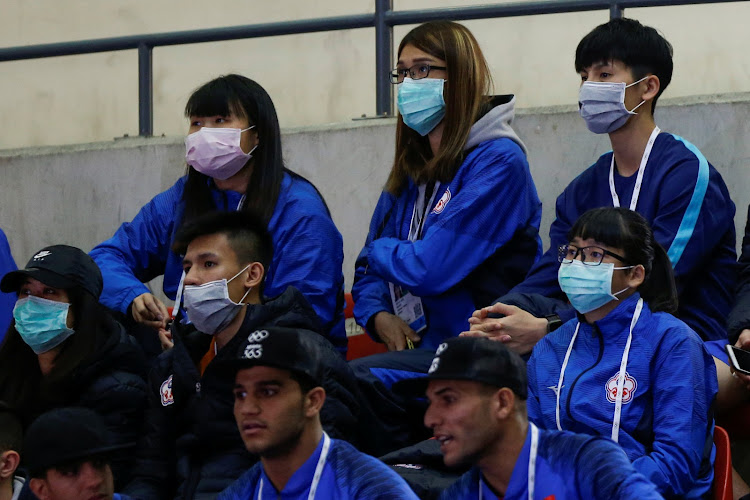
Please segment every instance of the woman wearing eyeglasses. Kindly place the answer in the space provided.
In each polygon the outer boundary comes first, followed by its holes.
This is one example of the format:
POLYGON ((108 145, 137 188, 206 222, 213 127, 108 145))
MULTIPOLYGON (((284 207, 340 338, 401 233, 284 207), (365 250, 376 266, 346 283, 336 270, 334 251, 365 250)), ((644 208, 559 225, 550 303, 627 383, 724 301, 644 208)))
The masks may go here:
POLYGON ((492 83, 487 63, 475 38, 467 28, 454 22, 441 21, 422 24, 408 33, 399 45, 397 63, 390 80, 397 85, 399 115, 396 131, 395 155, 389 178, 373 214, 366 243, 357 260, 353 291, 356 321, 393 351, 415 346, 434 350, 443 340, 467 329, 467 320, 476 308, 490 304, 495 297, 520 282, 542 251, 538 231, 542 208, 527 164, 526 149, 510 125, 514 115, 514 96, 490 96, 492 83))
POLYGON ((666 498, 703 498, 710 492, 713 478, 713 405, 717 390, 715 365, 698 335, 684 323, 671 315, 677 308, 677 296, 671 264, 664 249, 656 241, 647 221, 639 214, 625 208, 608 207, 591 210, 580 217, 568 234, 569 244, 561 246, 558 282, 579 315, 537 342, 528 364, 529 395, 527 404, 529 419, 542 428, 609 436, 621 445, 638 471, 655 484, 666 498))

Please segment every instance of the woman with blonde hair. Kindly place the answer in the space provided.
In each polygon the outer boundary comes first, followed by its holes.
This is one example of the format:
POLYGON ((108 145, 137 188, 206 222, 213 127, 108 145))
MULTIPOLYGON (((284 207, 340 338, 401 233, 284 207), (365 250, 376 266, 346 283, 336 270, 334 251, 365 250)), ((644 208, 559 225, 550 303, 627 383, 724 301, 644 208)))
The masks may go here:
POLYGON ((542 210, 526 159, 526 148, 510 125, 515 113, 513 95, 491 96, 492 81, 488 65, 474 36, 462 24, 446 21, 429 22, 412 29, 399 44, 397 63, 390 80, 398 86, 398 115, 395 156, 389 177, 372 218, 366 243, 357 261, 353 291, 356 321, 392 351, 414 346, 434 350, 443 340, 467 329, 470 315, 521 281, 542 250, 538 231, 542 210))

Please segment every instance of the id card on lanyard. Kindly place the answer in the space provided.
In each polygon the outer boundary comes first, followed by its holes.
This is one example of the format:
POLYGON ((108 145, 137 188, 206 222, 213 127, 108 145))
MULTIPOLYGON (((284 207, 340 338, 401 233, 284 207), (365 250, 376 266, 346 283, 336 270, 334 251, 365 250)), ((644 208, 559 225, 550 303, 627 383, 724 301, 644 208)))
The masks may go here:
MULTIPOLYGON (((389 287, 394 313, 408 324, 413 331, 419 333, 427 328, 427 322, 421 298, 413 294, 405 288, 393 283, 389 283, 389 287)), ((436 194, 439 189, 440 183, 436 182, 428 200, 426 191, 427 185, 419 185, 417 198, 415 202, 409 229, 408 239, 413 242, 421 238, 425 221, 435 199, 436 194)), ((409 348, 414 347, 410 343, 409 348)))

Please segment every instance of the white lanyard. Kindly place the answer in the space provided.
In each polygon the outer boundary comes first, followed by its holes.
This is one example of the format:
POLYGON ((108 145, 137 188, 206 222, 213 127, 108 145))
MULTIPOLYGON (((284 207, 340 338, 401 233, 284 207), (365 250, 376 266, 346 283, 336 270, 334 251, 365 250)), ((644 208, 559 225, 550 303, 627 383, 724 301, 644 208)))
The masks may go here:
MULTIPOLYGON (((660 131, 658 125, 652 132, 643 154, 637 175, 635 184, 631 198, 629 209, 635 211, 641 188, 643 176, 653 145, 660 131)), ((613 152, 609 175, 609 184, 614 208, 615 207, 620 207, 620 201, 615 189, 614 176, 614 170, 615 158, 613 152)))
MULTIPOLYGON (((643 300, 641 297, 637 303, 633 317, 632 317, 625 349, 621 361, 617 381, 617 391, 615 399, 615 407, 612 428, 611 439, 618 443, 624 384, 627 364, 632 338, 633 329, 638 320, 642 310, 643 300)), ((560 419, 560 395, 564 377, 564 373, 576 339, 580 326, 579 322, 567 350, 562 366, 556 391, 556 422, 558 430, 562 430, 560 419)))
MULTIPOLYGON (((315 497, 318 485, 320 481, 330 447, 330 437, 323 431, 323 440, 324 440, 322 449, 314 474, 311 484, 308 496, 308 500, 313 500, 315 497)), ((257 499, 262 500, 263 480, 261 477, 257 499)))
POLYGON ((241 197, 239 202, 235 210, 238 211, 243 207, 246 197, 247 196, 243 194, 241 197))
MULTIPOLYGON (((531 435, 531 439, 528 465, 527 478, 528 499, 533 500, 535 488, 535 472, 536 460, 538 451, 539 431, 537 427, 532 422, 528 422, 531 435)), ((481 475, 480 473, 479 484, 479 500, 483 500, 483 492, 481 475)))
POLYGON ((182 297, 183 293, 184 280, 187 275, 183 269, 181 276, 178 286, 172 312, 172 319, 174 319, 179 311, 182 297))
POLYGON ((440 182, 436 181, 430 198, 428 203, 424 205, 426 185, 419 186, 419 193, 415 202, 412 216, 409 228, 409 233, 408 237, 409 241, 417 241, 421 236, 422 231, 427 215, 430 211, 436 195, 440 186, 440 182), (421 204, 424 210, 419 210, 421 204))

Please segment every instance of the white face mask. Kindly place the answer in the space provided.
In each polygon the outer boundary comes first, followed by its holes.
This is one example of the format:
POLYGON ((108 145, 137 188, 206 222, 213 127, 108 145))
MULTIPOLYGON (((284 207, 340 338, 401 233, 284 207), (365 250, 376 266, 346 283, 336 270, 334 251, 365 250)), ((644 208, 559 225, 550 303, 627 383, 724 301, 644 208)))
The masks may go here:
POLYGON ((200 332, 211 335, 221 332, 237 315, 240 309, 244 306, 243 302, 252 288, 249 288, 238 303, 233 302, 229 297, 228 284, 251 266, 249 264, 229 280, 225 279, 208 282, 201 285, 185 285, 183 293, 184 306, 187 311, 189 320, 200 332))
POLYGON ((252 129, 255 124, 245 129, 229 128, 213 128, 205 127, 187 136, 185 140, 186 148, 186 162, 199 172, 215 179, 225 180, 231 177, 241 170, 244 165, 252 158, 252 152, 256 149, 257 145, 248 153, 244 153, 240 145, 242 132, 252 129))
POLYGON ((635 110, 646 102, 643 101, 631 110, 627 110, 624 103, 626 89, 645 80, 647 76, 629 85, 622 82, 618 83, 608 82, 584 82, 579 91, 579 113, 585 121, 590 131, 597 134, 610 133, 622 127, 627 121, 631 115, 636 115, 635 110))

